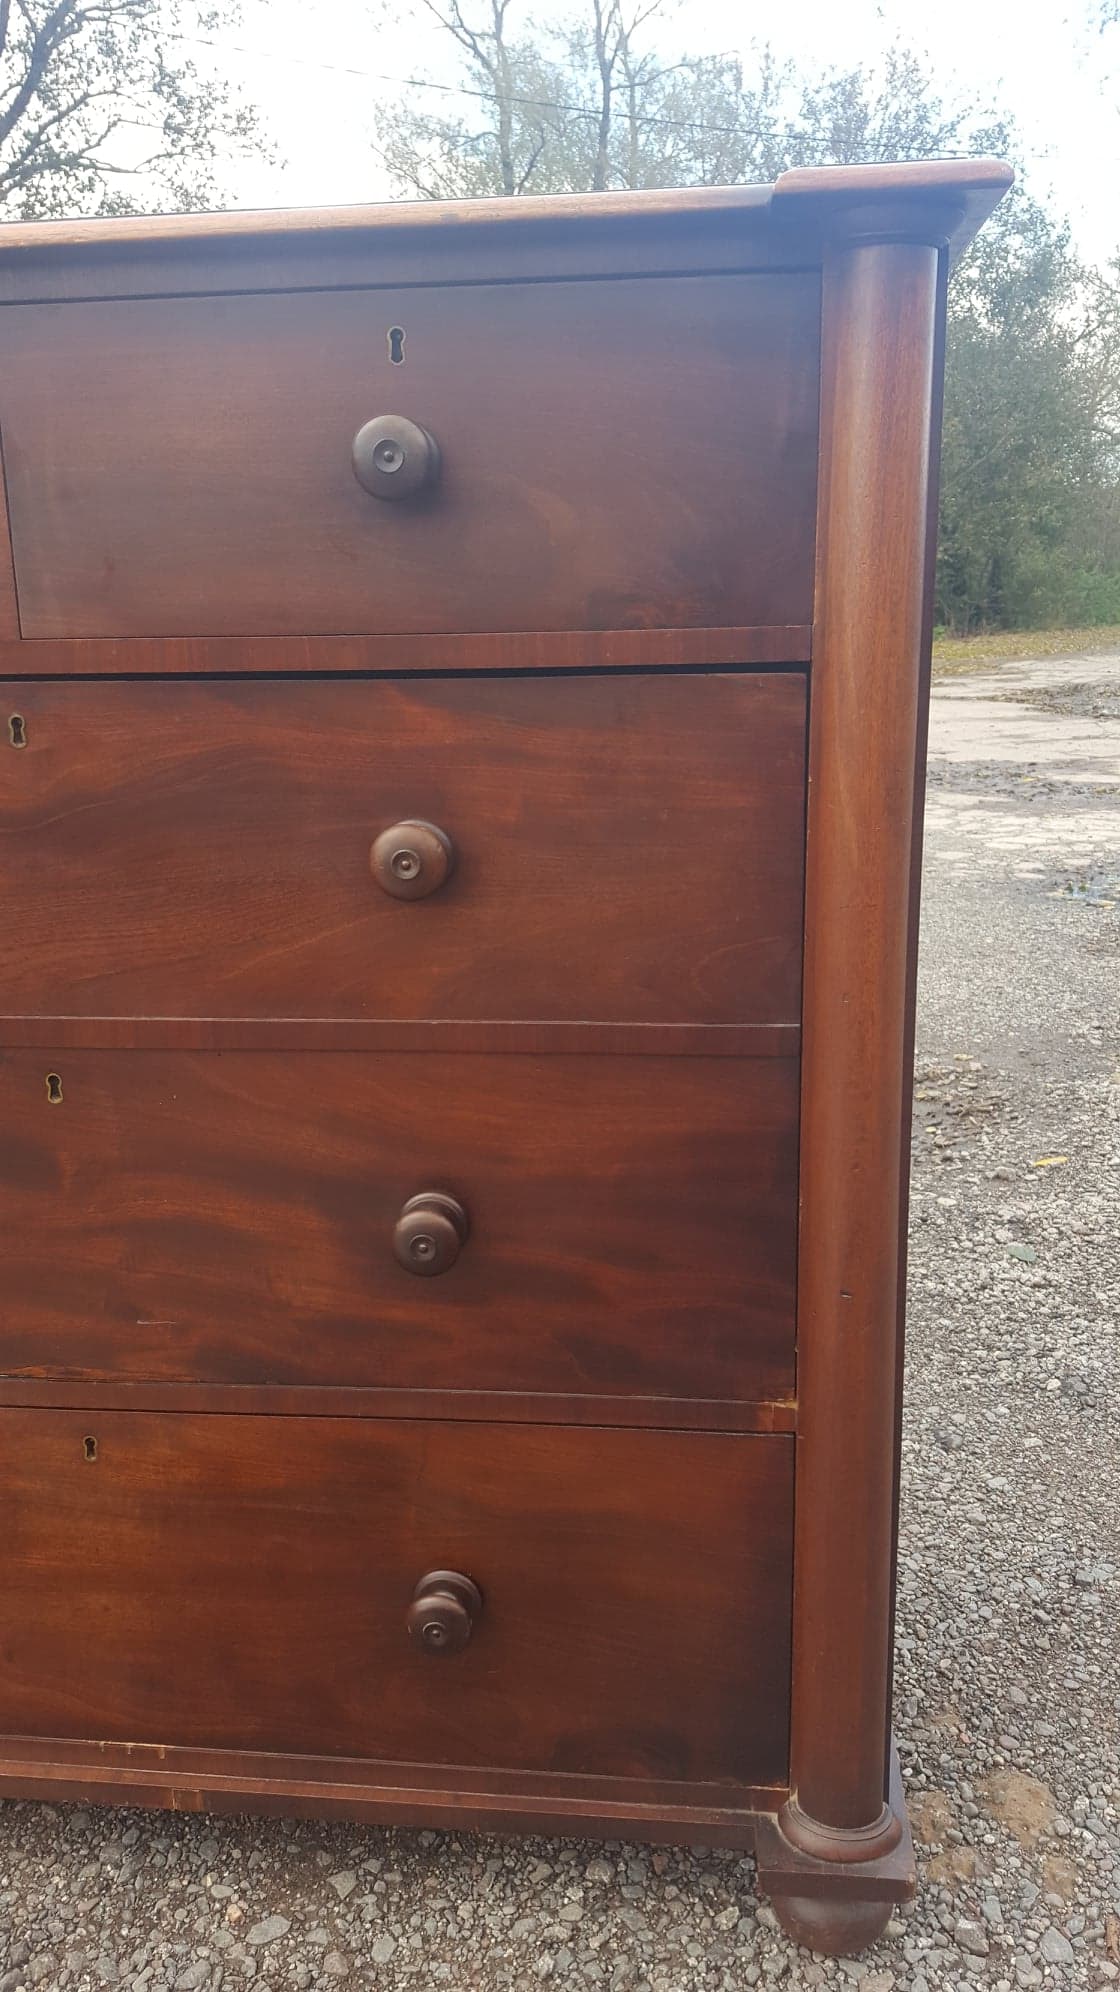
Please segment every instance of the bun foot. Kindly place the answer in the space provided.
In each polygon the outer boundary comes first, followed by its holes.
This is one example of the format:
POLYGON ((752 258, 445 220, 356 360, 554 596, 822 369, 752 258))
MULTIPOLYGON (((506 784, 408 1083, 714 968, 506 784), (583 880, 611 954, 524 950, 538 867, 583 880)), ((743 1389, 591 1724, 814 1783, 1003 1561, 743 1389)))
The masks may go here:
POLYGON ((772 1897, 773 1912, 786 1935, 804 1948, 826 1955, 855 1955, 874 1943, 883 1933, 895 1905, 889 1901, 863 1900, 851 1897, 799 1896, 777 1894, 772 1897))
POLYGON ((778 1924, 797 1944, 826 1955, 857 1954, 881 1937, 895 1905, 914 1896, 916 1881, 913 1851, 896 1751, 891 1752, 888 1799, 880 1818, 860 1828, 841 1828, 812 1819, 792 1797, 776 1814, 760 1814, 755 1828, 759 1891, 769 1895, 778 1924))

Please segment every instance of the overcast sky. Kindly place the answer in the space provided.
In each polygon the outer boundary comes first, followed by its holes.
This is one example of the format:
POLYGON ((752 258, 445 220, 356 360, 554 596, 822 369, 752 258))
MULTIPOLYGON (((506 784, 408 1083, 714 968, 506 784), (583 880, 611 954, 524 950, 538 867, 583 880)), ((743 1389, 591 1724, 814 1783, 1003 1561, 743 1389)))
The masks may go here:
MULTIPOLYGON (((755 31, 801 65, 870 62, 896 38, 925 53, 944 88, 991 101, 1014 114, 1022 133, 1028 183, 1069 215, 1084 253, 1102 262, 1120 251, 1120 26, 1098 31, 1088 0, 1058 0, 1058 8, 1023 0, 849 0, 785 0, 781 7, 749 10, 738 0, 684 0, 658 30, 657 41, 667 54, 749 50, 755 31)), ((196 50, 201 67, 213 61, 260 110, 282 158, 239 162, 229 173, 235 205, 293 205, 371 200, 391 192, 370 141, 377 117, 389 117, 399 91, 392 79, 450 80, 455 74, 439 38, 421 29, 403 0, 396 20, 359 0, 243 0, 242 22, 214 51, 196 50)), ((562 11, 553 0, 522 0, 524 18, 562 11)), ((461 104, 440 93, 410 93, 415 101, 440 109, 461 104)))

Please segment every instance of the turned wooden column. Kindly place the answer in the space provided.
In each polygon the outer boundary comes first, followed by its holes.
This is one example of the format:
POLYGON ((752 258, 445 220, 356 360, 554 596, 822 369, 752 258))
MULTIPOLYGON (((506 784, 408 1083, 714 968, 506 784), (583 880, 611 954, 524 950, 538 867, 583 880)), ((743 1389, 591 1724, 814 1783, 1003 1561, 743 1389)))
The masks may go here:
POLYGON ((821 440, 816 587, 810 709, 798 1324, 798 1426, 790 1799, 781 1827, 792 1845, 822 1860, 860 1862, 884 1856, 901 1838, 902 1822, 888 1798, 889 1705, 900 1348, 900 1217, 908 1158, 908 987, 916 900, 911 890, 917 770, 924 739, 926 620, 938 307, 942 280, 941 217, 931 208, 928 241, 912 239, 922 215, 852 214, 826 253, 823 267, 821 440))

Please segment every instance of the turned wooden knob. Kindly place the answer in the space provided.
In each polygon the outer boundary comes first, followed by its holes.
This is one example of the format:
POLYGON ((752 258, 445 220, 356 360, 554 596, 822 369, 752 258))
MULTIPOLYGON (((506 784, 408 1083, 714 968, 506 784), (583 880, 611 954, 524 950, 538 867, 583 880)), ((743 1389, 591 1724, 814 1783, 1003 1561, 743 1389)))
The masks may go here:
POLYGON ((409 1639, 424 1652, 434 1655, 450 1654, 462 1650, 469 1641, 475 1620, 482 1608, 482 1597, 478 1588, 470 1578, 457 1572, 437 1570, 427 1573, 417 1584, 406 1620, 409 1639))
POLYGON ((409 819, 395 824, 380 834, 371 846, 370 865, 374 878, 384 891, 398 899, 413 900, 427 896, 441 888, 453 867, 454 853, 450 838, 435 825, 419 819, 409 819))
POLYGON ((453 1266, 468 1235, 469 1221, 465 1209, 454 1197, 440 1193, 419 1193, 406 1202, 394 1229, 393 1242, 397 1259, 408 1272, 429 1277, 447 1272, 453 1266))
POLYGON ((439 475, 440 453, 434 438, 422 427, 405 417, 384 414, 369 421, 356 434, 352 448, 352 462, 355 475, 365 490, 381 500, 398 501, 414 498, 431 489, 439 475))

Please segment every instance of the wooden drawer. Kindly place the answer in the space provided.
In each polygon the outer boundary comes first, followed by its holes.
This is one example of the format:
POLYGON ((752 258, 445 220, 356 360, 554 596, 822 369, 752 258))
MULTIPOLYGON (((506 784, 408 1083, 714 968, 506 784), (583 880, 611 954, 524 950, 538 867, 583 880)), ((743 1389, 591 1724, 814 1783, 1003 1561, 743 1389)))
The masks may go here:
POLYGON ((0 1647, 0 1732, 245 1749, 649 1778, 780 1783, 786 1770, 793 1444, 783 1438, 359 1420, 4 1410, 0 1414, 0 1581, 6 1629, 0 1647), (412 1643, 405 1622, 417 1581, 436 1568, 465 1573, 481 1590, 483 1604, 464 1649, 430 1652, 412 1643))
POLYGON ((9 1375, 659 1394, 752 1399, 788 1395, 793 1384, 797 1061, 782 1059, 582 1057, 36 1051, 0 1054, 0 1206, 5 1236, 0 1371, 9 1375), (452 1267, 435 1278, 410 1273, 395 1257, 394 1231, 406 1200, 428 1190, 456 1197, 468 1214, 470 1232, 452 1267))
POLYGON ((5 690, 21 747, 0 747, 0 920, 8 940, 0 966, 0 1010, 9 1014, 794 1024, 799 1008, 803 850, 805 687, 799 673, 631 676, 550 680, 10 683, 5 690), (431 820, 450 837, 456 859, 448 881, 430 897, 405 902, 384 892, 371 875, 371 842, 400 818, 431 820))
POLYGON ((0 312, 0 407, 22 630, 29 637, 588 629, 809 622, 817 439, 819 277, 797 274, 186 298, 11 306, 0 312), (371 417, 396 412, 424 427, 439 443, 442 474, 430 498, 384 503, 360 486, 351 467, 352 438, 371 417), (388 333, 404 331, 404 364, 393 365, 388 333))

